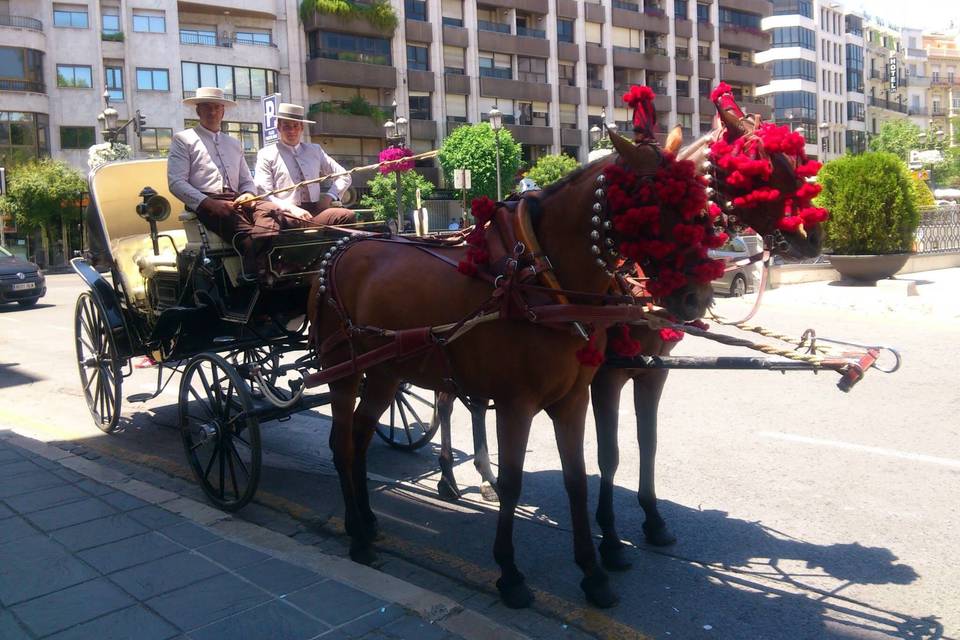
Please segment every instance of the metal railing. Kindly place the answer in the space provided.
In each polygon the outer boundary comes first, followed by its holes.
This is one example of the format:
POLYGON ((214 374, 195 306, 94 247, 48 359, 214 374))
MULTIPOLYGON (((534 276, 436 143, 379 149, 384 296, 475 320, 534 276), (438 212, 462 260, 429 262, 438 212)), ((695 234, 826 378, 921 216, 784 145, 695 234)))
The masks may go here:
POLYGON ((180 44, 210 46, 218 46, 218 39, 216 35, 212 35, 184 32, 180 32, 180 44))
POLYGON ((321 58, 334 60, 365 63, 366 64, 383 65, 390 66, 389 56, 382 54, 373 54, 361 52, 326 50, 320 50, 312 53, 311 59, 321 58))
POLYGON ((508 68, 480 68, 479 73, 480 77, 488 77, 512 80, 512 70, 508 68))
POLYGON ((544 39, 546 38, 546 31, 544 30, 525 27, 521 26, 517 26, 517 35, 520 36, 530 37, 544 39))
POLYGON ((906 104, 899 103, 897 102, 871 96, 868 98, 870 106, 891 110, 906 114, 908 112, 908 108, 906 104))
POLYGON ((915 235, 917 254, 934 254, 960 251, 960 203, 927 208, 921 210, 921 221, 915 235))
POLYGON ((636 12, 640 12, 640 7, 639 3, 627 1, 628 0, 613 0, 612 4, 613 8, 616 8, 636 12))
POLYGON ((4 26, 29 29, 43 32, 43 25, 41 21, 30 17, 7 15, 0 15, 0 26, 4 26))
POLYGON ((0 90, 9 91, 18 91, 42 93, 46 93, 45 88, 45 84, 41 82, 26 81, 18 80, 0 79, 0 90))
POLYGON ((497 23, 485 20, 477 20, 477 28, 480 30, 511 34, 510 24, 497 23))

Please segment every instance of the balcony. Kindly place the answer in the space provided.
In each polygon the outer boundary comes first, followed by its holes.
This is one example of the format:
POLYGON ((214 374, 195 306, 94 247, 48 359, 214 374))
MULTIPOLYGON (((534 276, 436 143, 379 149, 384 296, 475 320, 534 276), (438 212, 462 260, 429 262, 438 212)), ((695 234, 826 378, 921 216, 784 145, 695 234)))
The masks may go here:
POLYGON ((925 107, 910 107, 908 110, 908 115, 913 116, 925 116, 929 115, 929 110, 925 107))
POLYGON ((6 15, 0 15, 0 27, 8 27, 43 32, 43 25, 41 21, 33 18, 20 16, 6 15))
POLYGON ((551 85, 545 84, 533 83, 487 76, 480 78, 480 92, 483 97, 498 97, 529 101, 549 102, 551 98, 551 85))
POLYGON ((397 73, 395 68, 381 61, 383 56, 367 56, 363 54, 349 54, 350 59, 344 59, 345 54, 341 52, 337 57, 329 57, 322 53, 308 61, 306 67, 307 84, 330 84, 342 86, 356 86, 378 88, 395 89, 397 85, 397 73))
POLYGON ((26 81, 20 80, 0 79, 0 91, 17 91, 22 92, 45 93, 45 84, 41 82, 26 81))
POLYGON ((550 43, 545 39, 522 37, 508 33, 485 31, 477 31, 477 42, 480 49, 486 51, 495 51, 499 53, 546 58, 550 57, 550 43))
POLYGON ((467 29, 451 25, 444 24, 442 30, 443 44, 446 45, 466 48, 469 44, 469 34, 467 29))
POLYGON ((520 26, 517 26, 517 35, 519 36, 542 39, 546 39, 546 31, 541 29, 537 29, 520 26))
POLYGON ((491 22, 484 20, 477 20, 477 26, 478 30, 509 34, 512 32, 509 24, 491 22))
POLYGON ((721 58, 721 79, 731 81, 738 84, 763 85, 770 83, 771 75, 769 70, 749 62, 721 58))
POLYGON ((761 17, 768 17, 773 15, 773 4, 768 0, 720 0, 720 7, 724 8, 737 10, 759 15, 761 17))
POLYGON ((716 78, 716 66, 714 62, 702 59, 698 61, 698 69, 700 77, 711 80, 716 78))
POLYGON ((720 28, 720 46, 738 50, 761 51, 766 50, 770 48, 770 35, 758 29, 735 26, 728 23, 721 23, 720 28))
POLYGON ((201 2, 177 1, 177 8, 180 13, 200 13, 224 16, 227 12, 233 17, 267 19, 275 19, 279 16, 276 9, 277 3, 267 2, 260 0, 204 0, 201 2))
POLYGON ((769 120, 772 116, 772 107, 763 102, 756 101, 744 98, 742 101, 739 101, 741 106, 746 113, 754 113, 759 115, 765 120, 769 120))
POLYGON ((907 76, 904 80, 904 85, 914 87, 927 87, 931 86, 931 79, 929 76, 913 75, 911 76, 907 76))
POLYGON ((636 12, 640 13, 640 4, 636 2, 632 2, 625 0, 612 0, 612 8, 619 9, 636 12))
POLYGON ((511 133, 516 141, 524 144, 541 145, 553 145, 553 128, 545 126, 517 125, 506 124, 505 126, 511 133))
MULTIPOLYGON (((383 129, 382 122, 375 118, 368 116, 310 111, 310 119, 315 120, 315 124, 310 125, 310 132, 312 136, 327 136, 332 135, 350 137, 371 137, 378 138, 383 136, 383 129)), ((338 160, 342 161, 338 155, 338 160)))
POLYGON ((444 83, 446 92, 451 94, 462 95, 470 95, 470 78, 464 75, 458 74, 444 74, 444 83))
POLYGON ((591 106, 608 106, 608 95, 606 90, 595 88, 589 88, 587 92, 587 104, 591 106))
POLYGON ((612 24, 618 27, 629 28, 657 33, 665 34, 669 33, 669 20, 665 15, 653 13, 633 11, 614 7, 612 14, 612 24))
POLYGON ((871 96, 868 99, 868 104, 872 107, 885 109, 905 114, 908 112, 907 105, 897 102, 871 96))

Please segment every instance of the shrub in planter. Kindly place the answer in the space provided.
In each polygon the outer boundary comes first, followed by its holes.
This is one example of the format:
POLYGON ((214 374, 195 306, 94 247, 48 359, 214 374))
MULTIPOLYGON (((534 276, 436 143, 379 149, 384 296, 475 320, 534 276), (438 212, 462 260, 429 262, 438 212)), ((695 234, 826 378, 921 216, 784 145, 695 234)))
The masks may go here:
POLYGON ((830 219, 825 223, 826 243, 832 253, 843 255, 871 255, 911 252, 915 232, 919 224, 920 217, 915 200, 915 189, 909 172, 904 162, 892 154, 880 152, 845 156, 826 163, 818 175, 818 182, 824 187, 815 204, 830 210, 830 219))
POLYGON ((936 204, 935 198, 932 192, 926 182, 919 178, 914 172, 910 173, 911 180, 914 186, 915 196, 914 200, 917 208, 931 207, 936 204))

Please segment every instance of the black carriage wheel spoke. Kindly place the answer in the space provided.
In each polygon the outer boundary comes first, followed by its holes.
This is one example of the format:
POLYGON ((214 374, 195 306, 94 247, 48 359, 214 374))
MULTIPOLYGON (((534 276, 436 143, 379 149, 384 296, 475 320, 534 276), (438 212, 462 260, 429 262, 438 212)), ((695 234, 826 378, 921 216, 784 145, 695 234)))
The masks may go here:
POLYGON ((85 330, 88 337, 95 342, 95 333, 91 315, 93 315, 89 306, 89 300, 85 301, 81 311, 80 318, 82 324, 82 328, 85 330))
MULTIPOLYGON (((229 466, 230 474, 231 479, 235 496, 237 500, 240 500, 240 495, 236 475, 233 461, 233 457, 230 455, 230 451, 226 452, 227 461, 229 466)), ((231 451, 232 447, 228 440, 227 445, 231 451)))
MULTIPOLYGON (((89 344, 82 334, 78 336, 79 340, 86 349, 91 353, 95 351, 91 344, 89 344)), ((81 358, 81 361, 85 360, 85 358, 81 358)))
POLYGON ((396 407, 395 403, 391 403, 390 408, 389 435, 389 442, 392 443, 396 441, 395 431, 396 411, 396 407))
POLYGON ((113 402, 114 388, 110 376, 104 373, 102 375, 104 382, 104 390, 105 408, 112 416, 113 410, 113 402))
POLYGON ((408 421, 406 414, 401 403, 399 399, 395 403, 398 412, 400 416, 407 439, 407 445, 412 444, 413 440, 408 421))
POLYGON ((86 394, 89 390, 91 385, 95 381, 99 374, 99 368, 94 368, 92 369, 85 369, 85 376, 87 379, 83 389, 86 394))
POLYGON ((206 444, 205 440, 200 439, 194 444, 190 447, 190 452, 192 453, 194 452, 201 447, 206 444))
POLYGON ((250 443, 245 440, 238 432, 233 435, 233 439, 238 440, 244 444, 247 447, 252 450, 253 448, 250 443))
POLYGON ((434 406, 432 402, 418 394, 411 391, 400 391, 403 396, 411 397, 419 401, 432 408, 434 406))
MULTIPOLYGON (((216 420, 220 415, 219 408, 215 401, 216 399, 207 380, 202 368, 198 366, 196 369, 197 374, 206 394, 207 402, 211 416, 216 420)), ((202 399, 201 402, 205 402, 202 399)))
POLYGON ((210 408, 207 404, 204 399, 202 399, 192 385, 189 388, 189 393, 193 395, 196 400, 208 415, 209 418, 216 421, 217 417, 210 408))
POLYGON ((240 467, 244 474, 249 480, 250 474, 246 467, 246 466, 235 447, 232 441, 230 445, 231 452, 235 458, 240 467))
POLYGON ((221 500, 225 499, 224 493, 225 491, 225 447, 222 441, 219 448, 219 496, 221 500))
POLYGON ((220 446, 219 439, 218 439, 211 454, 211 456, 204 471, 203 478, 204 482, 209 483, 208 477, 213 465, 213 462, 217 459, 219 451, 220 446))
POLYGON ((102 408, 102 384, 98 375, 98 380, 95 389, 94 399, 95 409, 96 416, 99 422, 102 422, 103 411, 102 408))
POLYGON ((415 419, 414 424, 418 426, 423 433, 427 432, 423 425, 425 424, 420 417, 407 398, 402 395, 399 398, 399 400, 410 412, 415 419))

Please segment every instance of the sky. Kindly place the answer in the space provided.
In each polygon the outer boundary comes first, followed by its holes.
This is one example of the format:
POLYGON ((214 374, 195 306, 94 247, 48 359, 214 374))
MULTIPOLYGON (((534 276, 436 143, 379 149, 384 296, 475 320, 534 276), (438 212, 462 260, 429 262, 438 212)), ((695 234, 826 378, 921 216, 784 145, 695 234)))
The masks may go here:
POLYGON ((860 8, 872 16, 876 16, 899 27, 910 27, 941 30, 947 28, 952 20, 955 26, 960 26, 960 3, 948 0, 850 0, 842 3, 852 9, 860 8))

